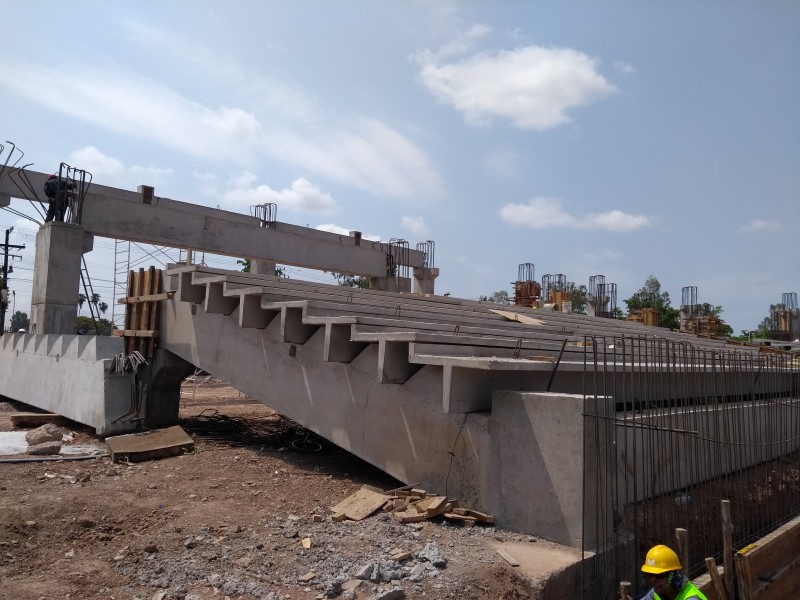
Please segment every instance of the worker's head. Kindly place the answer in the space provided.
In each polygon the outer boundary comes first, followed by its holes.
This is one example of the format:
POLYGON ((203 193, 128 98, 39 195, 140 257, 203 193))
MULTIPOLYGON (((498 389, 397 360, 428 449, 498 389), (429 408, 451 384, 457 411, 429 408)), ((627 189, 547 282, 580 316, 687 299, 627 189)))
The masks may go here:
POLYGON ((676 553, 671 549, 664 545, 657 545, 650 549, 646 556, 645 561, 641 568, 645 576, 656 591, 662 591, 670 583, 674 574, 683 568, 676 553))
POLYGON ((58 177, 54 174, 50 174, 47 179, 50 180, 55 179, 58 177))

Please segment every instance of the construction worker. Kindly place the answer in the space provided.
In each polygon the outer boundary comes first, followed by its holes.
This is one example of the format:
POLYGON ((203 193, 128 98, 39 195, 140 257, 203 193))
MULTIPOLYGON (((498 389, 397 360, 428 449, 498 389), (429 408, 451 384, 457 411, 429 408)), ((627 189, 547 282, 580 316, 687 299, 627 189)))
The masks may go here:
POLYGON ((61 179, 52 173, 46 181, 44 185, 44 192, 49 202, 48 210, 46 215, 45 222, 49 222, 54 220, 62 222, 64 221, 65 214, 72 196, 73 184, 61 179))
POLYGON ((641 568, 651 588, 641 600, 707 600, 706 596, 695 587, 682 572, 682 566, 676 552, 664 545, 657 545, 650 549, 641 568))

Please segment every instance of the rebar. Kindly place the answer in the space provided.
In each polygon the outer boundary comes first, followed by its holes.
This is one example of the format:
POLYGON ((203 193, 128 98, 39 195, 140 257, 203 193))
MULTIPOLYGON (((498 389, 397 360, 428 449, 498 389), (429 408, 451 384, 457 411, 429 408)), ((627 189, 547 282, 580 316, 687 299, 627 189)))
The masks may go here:
POLYGON ((599 539, 598 547, 583 549, 597 552, 595 571, 584 570, 584 589, 599 589, 597 598, 611 598, 621 579, 633 582, 635 595, 646 591, 646 582, 636 575, 647 549, 658 544, 674 545, 674 529, 688 529, 690 559, 684 570, 693 578, 705 571, 705 557, 721 558, 723 546, 720 515, 720 500, 730 500, 734 525, 734 546, 739 549, 800 514, 800 358, 796 352, 758 352, 757 348, 714 350, 703 349, 686 342, 649 336, 614 336, 610 337, 587 337, 584 344, 584 400, 602 409, 585 411, 586 456, 598 456, 597 469, 585 469, 584 490, 595 490, 584 498, 584 537, 599 539))

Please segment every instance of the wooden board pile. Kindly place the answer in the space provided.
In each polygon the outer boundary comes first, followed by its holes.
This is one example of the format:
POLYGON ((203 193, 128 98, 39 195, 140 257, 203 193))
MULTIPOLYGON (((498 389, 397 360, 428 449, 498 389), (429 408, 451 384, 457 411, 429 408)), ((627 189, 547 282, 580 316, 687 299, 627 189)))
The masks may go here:
POLYGON ((438 517, 470 527, 477 523, 494 524, 495 520, 491 515, 460 506, 458 500, 435 494, 410 485, 387 491, 381 491, 366 485, 331 509, 333 521, 341 521, 346 519, 361 520, 380 510, 389 513, 400 523, 417 523, 438 517))

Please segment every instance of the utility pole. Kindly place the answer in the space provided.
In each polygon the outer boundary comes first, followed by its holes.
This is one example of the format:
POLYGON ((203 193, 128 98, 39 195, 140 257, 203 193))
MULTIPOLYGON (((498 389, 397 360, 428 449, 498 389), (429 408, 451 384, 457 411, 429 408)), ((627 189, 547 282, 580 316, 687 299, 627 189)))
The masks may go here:
POLYGON ((0 246, 3 250, 4 256, 2 274, 2 287, 0 290, 0 336, 2 336, 5 330, 5 324, 6 308, 8 300, 8 267, 9 249, 24 249, 25 245, 13 245, 9 244, 9 238, 10 234, 13 230, 13 226, 5 231, 5 243, 0 246))

